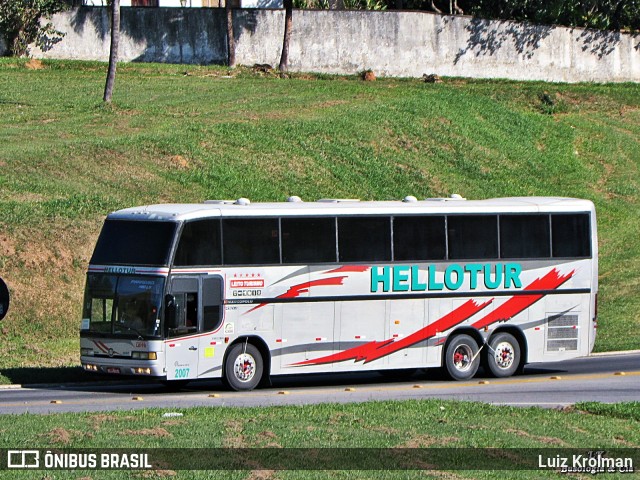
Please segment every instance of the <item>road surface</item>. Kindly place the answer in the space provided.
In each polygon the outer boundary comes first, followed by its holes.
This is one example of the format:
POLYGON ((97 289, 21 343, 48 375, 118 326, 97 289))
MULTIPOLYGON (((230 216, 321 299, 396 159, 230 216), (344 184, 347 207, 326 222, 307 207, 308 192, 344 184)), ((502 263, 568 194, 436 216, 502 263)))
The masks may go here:
POLYGON ((333 402, 340 403, 378 400, 439 399, 479 401, 498 405, 535 406, 550 408, 564 407, 580 401, 595 401, 610 403, 640 400, 640 351, 626 354, 599 355, 557 363, 533 364, 527 366, 522 375, 504 379, 495 379, 479 376, 470 381, 456 382, 445 379, 438 370, 422 370, 403 378, 384 376, 378 373, 299 375, 274 378, 272 387, 246 392, 226 391, 219 380, 192 382, 178 392, 159 383, 126 381, 103 381, 89 384, 41 385, 18 388, 4 387, 0 389, 0 414, 78 412, 148 408, 184 408, 196 406, 246 406, 295 405, 333 402))

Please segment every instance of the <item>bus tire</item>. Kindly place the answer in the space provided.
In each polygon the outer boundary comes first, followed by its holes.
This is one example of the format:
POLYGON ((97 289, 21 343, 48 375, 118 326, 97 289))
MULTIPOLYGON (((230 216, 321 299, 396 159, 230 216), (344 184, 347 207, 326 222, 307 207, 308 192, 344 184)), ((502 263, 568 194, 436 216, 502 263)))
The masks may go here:
POLYGON ((476 373, 478 369, 480 361, 478 353, 479 347, 477 343, 471 336, 464 334, 458 334, 448 344, 445 351, 445 367, 448 374, 453 380, 467 380, 472 378, 476 373))
POLYGON ((238 391, 248 391, 254 389, 260 382, 263 376, 264 364, 262 357, 258 349, 253 344, 247 343, 239 343, 232 346, 226 359, 224 369, 225 377, 225 383, 232 389, 238 391))
POLYGON ((521 359, 520 346, 517 340, 510 334, 505 332, 501 332, 491 337, 484 352, 485 356, 484 363, 493 377, 502 378, 511 376, 518 371, 521 359))

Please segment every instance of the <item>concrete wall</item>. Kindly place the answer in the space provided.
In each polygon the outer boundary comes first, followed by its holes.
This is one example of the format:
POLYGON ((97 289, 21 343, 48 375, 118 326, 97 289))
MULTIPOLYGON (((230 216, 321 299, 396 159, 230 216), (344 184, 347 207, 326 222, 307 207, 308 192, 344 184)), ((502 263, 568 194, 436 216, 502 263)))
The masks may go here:
MULTIPOLYGON (((484 78, 502 78, 569 82, 586 81, 605 82, 640 81, 640 36, 616 33, 523 24, 504 21, 487 21, 464 17, 443 16, 425 12, 319 11, 294 10, 290 52, 290 70, 351 74, 370 68, 378 75, 419 77, 424 74, 484 78)), ((226 54, 224 11, 219 9, 159 8, 124 8, 122 12, 120 60, 131 61, 208 64, 224 62, 226 54)), ((33 56, 46 58, 109 60, 109 18, 107 9, 86 7, 54 15, 54 27, 68 34, 47 53, 33 48, 33 56)), ((237 63, 248 65, 258 63, 278 65, 285 19, 283 10, 235 10, 237 63)))

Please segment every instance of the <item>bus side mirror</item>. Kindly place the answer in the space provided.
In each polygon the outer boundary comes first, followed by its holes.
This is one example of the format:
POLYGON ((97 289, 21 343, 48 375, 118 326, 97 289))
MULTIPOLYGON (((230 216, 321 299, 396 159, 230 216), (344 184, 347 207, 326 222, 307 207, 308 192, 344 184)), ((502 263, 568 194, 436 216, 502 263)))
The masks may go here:
POLYGON ((165 297, 165 321, 167 328, 171 329, 175 329, 177 326, 176 304, 176 300, 173 295, 167 294, 165 297))

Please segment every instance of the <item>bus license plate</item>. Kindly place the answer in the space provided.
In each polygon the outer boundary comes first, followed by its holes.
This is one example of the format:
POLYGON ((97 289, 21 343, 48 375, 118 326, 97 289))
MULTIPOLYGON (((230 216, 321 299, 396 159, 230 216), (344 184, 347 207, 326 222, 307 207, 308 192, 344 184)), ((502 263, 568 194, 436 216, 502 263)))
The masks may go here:
POLYGON ((116 367, 108 367, 107 369, 107 373, 114 374, 119 374, 120 372, 120 368, 116 367))

